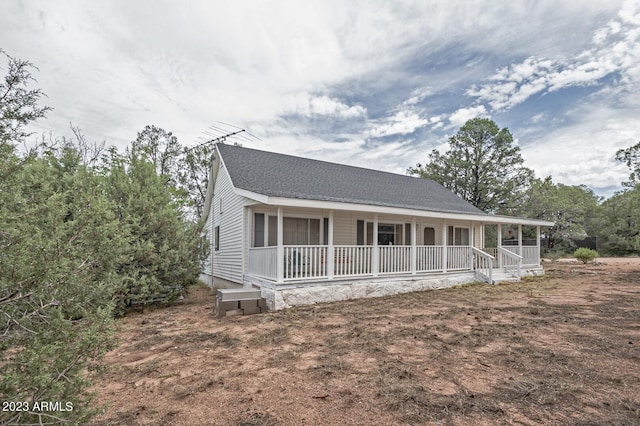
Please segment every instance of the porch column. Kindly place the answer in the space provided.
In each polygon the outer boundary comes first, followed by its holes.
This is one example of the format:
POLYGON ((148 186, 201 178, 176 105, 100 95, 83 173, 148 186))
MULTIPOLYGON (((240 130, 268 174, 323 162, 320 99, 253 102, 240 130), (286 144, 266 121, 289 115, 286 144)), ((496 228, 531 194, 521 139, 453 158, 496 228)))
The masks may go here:
POLYGON ((253 224, 253 210, 251 206, 250 206, 243 209, 243 219, 246 226, 244 227, 249 231, 243 235, 242 254, 242 267, 243 275, 248 272, 248 265, 249 261, 248 257, 248 253, 253 243, 253 237, 254 233, 253 224))
POLYGON ((411 227, 411 271, 414 276, 416 274, 417 244, 417 227, 416 218, 414 217, 412 218, 411 227))
POLYGON ((469 240, 470 244, 471 247, 475 247, 475 224, 472 220, 470 223, 470 237, 469 235, 470 241, 469 240))
POLYGON ((447 255, 447 239, 448 231, 446 222, 444 222, 442 228, 442 244, 443 248, 442 257, 442 268, 443 272, 447 273, 447 262, 448 264, 447 255))
POLYGON ((285 261, 284 257, 283 236, 283 207, 278 207, 277 212, 277 283, 282 283, 284 278, 284 265, 285 261))
POLYGON ((334 238, 333 234, 334 230, 334 214, 333 210, 330 210, 328 220, 328 231, 327 233, 328 237, 327 246, 328 244, 327 262, 327 275, 330 280, 334 278, 335 255, 334 248, 334 238))
POLYGON ((519 224, 518 227, 518 254, 522 257, 524 258, 523 254, 522 243, 522 224, 519 224))
POLYGON ((469 239, 470 247, 468 255, 469 257, 469 263, 471 270, 475 270, 474 263, 473 249, 475 246, 475 224, 472 220, 470 223, 469 234, 469 239))
POLYGON ((379 260, 378 237, 378 214, 375 212, 373 222, 373 245, 372 268, 372 273, 374 277, 378 276, 379 270, 379 260))
POLYGON ((541 234, 541 230, 539 225, 537 225, 536 228, 536 248, 537 264, 540 265, 541 263, 541 248, 540 244, 541 234))
POLYGON ((502 262, 502 256, 500 252, 500 250, 502 247, 502 224, 498 223, 500 224, 497 224, 497 250, 498 264, 498 268, 502 268, 503 267, 502 262))

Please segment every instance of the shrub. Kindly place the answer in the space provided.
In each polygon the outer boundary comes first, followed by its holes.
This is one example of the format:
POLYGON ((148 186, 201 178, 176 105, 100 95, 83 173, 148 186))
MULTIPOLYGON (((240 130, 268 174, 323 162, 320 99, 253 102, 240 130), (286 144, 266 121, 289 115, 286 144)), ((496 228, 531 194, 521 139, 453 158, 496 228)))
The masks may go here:
POLYGON ((594 260, 595 258, 599 256, 598 252, 594 250, 586 248, 578 248, 574 253, 574 257, 586 264, 587 263, 594 260))

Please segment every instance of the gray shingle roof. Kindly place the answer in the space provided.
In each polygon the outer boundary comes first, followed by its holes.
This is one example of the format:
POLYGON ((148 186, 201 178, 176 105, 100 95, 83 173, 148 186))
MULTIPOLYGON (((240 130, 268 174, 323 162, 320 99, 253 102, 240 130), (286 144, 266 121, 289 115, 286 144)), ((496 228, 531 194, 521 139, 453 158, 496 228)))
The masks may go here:
POLYGON ((424 179, 369 169, 274 153, 225 144, 217 144, 218 150, 235 187, 267 196, 350 203, 405 208, 448 213, 486 214, 432 180, 424 179))

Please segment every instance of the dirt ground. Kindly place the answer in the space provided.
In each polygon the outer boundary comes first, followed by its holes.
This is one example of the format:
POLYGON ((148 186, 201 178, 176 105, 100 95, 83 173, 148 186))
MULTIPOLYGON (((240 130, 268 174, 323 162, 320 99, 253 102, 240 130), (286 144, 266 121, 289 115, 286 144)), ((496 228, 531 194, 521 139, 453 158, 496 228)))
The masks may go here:
POLYGON ((599 259, 599 263, 584 266, 575 262, 546 263, 547 276, 496 286, 478 284, 450 289, 297 308, 275 313, 219 319, 213 317, 214 295, 207 289, 198 289, 178 305, 134 313, 121 320, 120 345, 105 358, 109 371, 98 380, 96 403, 107 406, 94 425, 375 425, 430 424, 446 425, 543 424, 640 424, 640 259, 599 259))

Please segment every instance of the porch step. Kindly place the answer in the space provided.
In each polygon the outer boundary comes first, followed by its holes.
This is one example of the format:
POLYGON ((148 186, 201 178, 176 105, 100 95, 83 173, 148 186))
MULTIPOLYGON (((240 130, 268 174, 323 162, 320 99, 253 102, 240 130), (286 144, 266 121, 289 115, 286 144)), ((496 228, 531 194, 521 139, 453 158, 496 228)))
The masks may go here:
POLYGON ((268 311, 265 299, 261 297, 261 289, 249 289, 241 288, 239 289, 218 289, 216 295, 216 300, 215 313, 218 318, 235 315, 244 315, 257 314, 268 311))
POLYGON ((216 298, 222 301, 231 301, 252 300, 261 299, 261 289, 241 288, 237 288, 235 289, 218 289, 216 293, 216 298))
POLYGON ((507 282, 515 282, 520 281, 520 279, 516 277, 515 278, 512 274, 506 273, 502 271, 493 271, 492 276, 494 283, 507 282))

